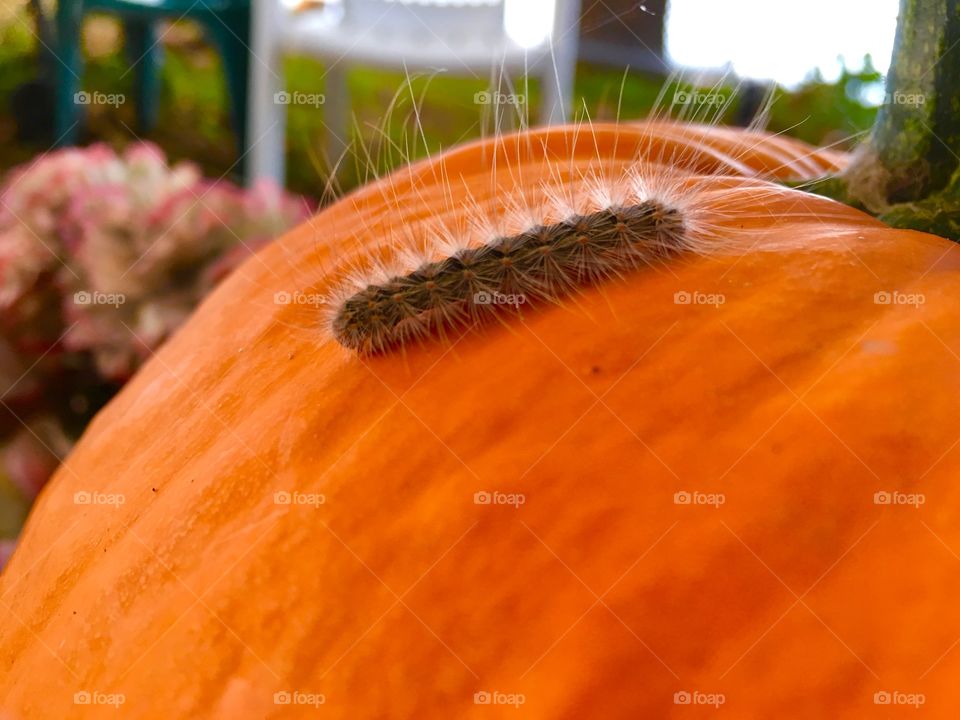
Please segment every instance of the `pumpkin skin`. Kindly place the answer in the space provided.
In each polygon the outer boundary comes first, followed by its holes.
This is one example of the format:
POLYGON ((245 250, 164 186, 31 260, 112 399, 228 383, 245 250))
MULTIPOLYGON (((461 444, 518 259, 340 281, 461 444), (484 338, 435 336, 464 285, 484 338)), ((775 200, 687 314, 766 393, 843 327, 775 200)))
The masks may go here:
POLYGON ((863 717, 875 714, 875 692, 924 693, 926 714, 945 718, 956 704, 960 531, 959 468, 960 329, 954 311, 960 252, 940 237, 890 229, 851 208, 745 176, 810 177, 844 161, 776 138, 652 124, 539 131, 502 144, 475 143, 363 189, 326 210, 240 267, 100 414, 39 499, 0 586, 0 699, 11 717, 396 717, 673 717, 691 711, 675 703, 675 692, 724 694, 720 712, 730 717, 863 717), (483 206, 598 166, 611 174, 639 156, 682 166, 717 210, 722 231, 741 251, 714 257, 685 257, 585 291, 575 299, 447 341, 361 359, 326 336, 313 306, 274 303, 277 292, 328 293, 342 255, 456 217, 467 193, 483 206), (121 708, 74 704, 74 692, 123 693, 121 708), (875 492, 925 493, 922 507, 876 505, 875 492), (523 694, 522 707, 476 705, 474 692, 523 694), (274 704, 274 692, 323 693, 323 706, 274 704), (875 292, 922 293, 923 305, 876 304, 875 292), (675 503, 683 491, 724 494, 720 507, 675 503), (75 492, 122 494, 123 505, 77 505, 75 492), (519 506, 475 504, 475 492, 523 494, 519 506), (321 506, 277 504, 275 492, 324 495, 321 506), (677 291, 723 295, 719 306, 675 303, 677 291))

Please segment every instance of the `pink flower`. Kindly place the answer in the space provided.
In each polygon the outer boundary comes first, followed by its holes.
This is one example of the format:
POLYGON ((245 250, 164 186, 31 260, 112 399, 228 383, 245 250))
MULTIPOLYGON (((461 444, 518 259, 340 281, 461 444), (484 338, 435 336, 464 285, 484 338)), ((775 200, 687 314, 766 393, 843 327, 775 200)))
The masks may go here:
MULTIPOLYGON (((165 155, 155 144, 132 144, 120 155, 104 144, 54 151, 8 173, 0 186, 0 350, 0 379, 22 368, 34 367, 16 397, 21 400, 35 399, 38 413, 69 404, 72 393, 61 385, 66 370, 86 388, 124 382, 185 320, 208 291, 256 248, 309 216, 309 205, 267 182, 246 191, 227 182, 208 182, 193 163, 167 164, 165 155)), ((15 464, 20 478, 45 476, 51 470, 24 450, 15 464)))

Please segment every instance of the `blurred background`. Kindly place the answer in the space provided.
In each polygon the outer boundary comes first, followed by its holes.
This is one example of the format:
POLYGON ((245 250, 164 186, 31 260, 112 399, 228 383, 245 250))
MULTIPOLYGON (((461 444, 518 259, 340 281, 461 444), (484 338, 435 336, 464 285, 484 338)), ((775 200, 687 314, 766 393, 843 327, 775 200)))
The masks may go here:
POLYGON ((759 0, 169 0, 4 0, 0 8, 0 565, 9 553, 30 503, 92 416, 185 319, 204 295, 246 256, 338 195, 380 172, 463 141, 538 123, 628 120, 659 114, 746 126, 772 95, 766 126, 816 144, 850 149, 869 128, 880 103, 895 30, 898 0, 806 0, 800 3, 759 0))
MULTIPOLYGON (((791 3, 760 0, 583 0, 554 14, 555 0, 501 0, 502 29, 470 10, 476 6, 497 8, 498 0, 265 0, 200 0, 66 0, 73 22, 59 21, 56 1, 5 0, 0 23, 0 169, 7 169, 57 144, 105 141, 116 147, 144 138, 158 143, 171 158, 197 161, 208 177, 239 177, 265 140, 263 122, 238 144, 237 134, 255 102, 284 123, 285 184, 295 192, 319 198, 339 153, 330 152, 330 134, 346 134, 365 143, 359 169, 347 158, 338 172, 337 185, 345 189, 362 180, 371 161, 389 165, 404 161, 403 153, 386 150, 391 143, 416 156, 517 123, 520 114, 535 124, 541 116, 545 73, 535 67, 529 84, 523 77, 523 63, 512 63, 513 45, 525 50, 533 67, 556 23, 559 29, 548 48, 563 66, 572 52, 577 70, 565 100, 572 118, 635 119, 648 114, 669 74, 682 69, 684 78, 708 88, 720 81, 727 90, 745 79, 780 84, 769 127, 818 144, 840 142, 866 129, 882 96, 882 75, 890 59, 898 0, 809 0, 791 3), (89 102, 55 128, 56 82, 87 92, 89 102), (522 95, 522 103, 496 112, 474 100, 477 93, 499 87, 501 106, 522 95), (230 76, 241 75, 234 83, 263 97, 231 97, 230 76), (274 112, 273 95, 280 90, 290 94, 282 115, 274 112), (248 19, 258 8, 268 20, 252 27, 248 19), (421 135, 410 113, 418 103, 421 135), (390 5, 407 5, 403 12, 389 12, 390 5), (73 36, 57 41, 57 29, 73 36), (254 83, 257 72, 268 81, 254 83), (247 152, 239 163, 238 146, 247 152)), ((725 122, 743 122, 755 94, 743 93, 723 112, 725 122)))

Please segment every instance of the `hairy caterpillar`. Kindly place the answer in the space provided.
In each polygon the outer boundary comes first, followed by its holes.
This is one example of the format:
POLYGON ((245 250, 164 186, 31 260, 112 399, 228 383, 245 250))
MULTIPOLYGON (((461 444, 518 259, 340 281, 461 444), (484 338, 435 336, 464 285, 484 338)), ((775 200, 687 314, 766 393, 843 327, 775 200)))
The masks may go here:
MULTIPOLYGON (((750 131, 730 132, 715 128, 654 120, 632 128, 590 124, 582 139, 577 127, 565 133, 527 133, 497 138, 490 151, 503 159, 483 161, 493 180, 499 172, 511 176, 506 188, 494 191, 495 199, 456 192, 441 158, 439 175, 414 174, 389 180, 387 200, 397 208, 416 208, 434 202, 419 195, 445 190, 447 208, 425 220, 416 218, 409 233, 404 222, 386 228, 390 235, 364 247, 362 257, 332 273, 333 287, 326 308, 327 330, 341 346, 361 354, 383 353, 432 336, 440 336, 545 302, 555 302, 601 282, 684 253, 714 253, 730 238, 718 230, 737 190, 719 190, 716 182, 703 183, 697 176, 758 178, 753 195, 791 191, 761 181, 767 177, 813 177, 836 164, 826 151, 811 152, 788 139, 750 131), (524 177, 527 159, 542 157, 536 182, 524 177), (448 219, 470 223, 481 232, 448 227, 448 219), (393 236, 398 227, 406 242, 393 236)), ((365 225, 382 223, 382 218, 365 218, 360 208, 354 218, 365 225)))
MULTIPOLYGON (((427 236, 407 239, 406 247, 394 240, 386 245, 399 247, 394 258, 386 262, 365 252, 367 265, 335 273, 343 277, 328 306, 327 328, 339 345, 361 354, 378 354, 433 337, 443 337, 502 316, 519 313, 528 306, 560 301, 590 287, 646 266, 656 266, 682 254, 716 254, 728 251, 731 243, 726 208, 748 189, 754 199, 798 192, 759 180, 702 176, 651 162, 625 167, 622 172, 568 179, 563 185, 576 197, 562 197, 553 182, 540 187, 540 194, 552 195, 544 206, 522 198, 509 198, 504 204, 516 206, 497 222, 489 217, 490 208, 476 208, 479 237, 467 238, 442 226, 442 220, 419 230, 427 236)), ((741 212, 736 235, 746 241, 752 231, 742 224, 751 214, 741 212)))
POLYGON ((684 244, 684 220, 680 211, 656 200, 646 200, 632 205, 614 205, 588 214, 576 215, 551 224, 541 224, 515 235, 495 237, 491 242, 475 247, 465 248, 442 260, 426 263, 406 275, 393 277, 384 284, 371 284, 345 300, 333 319, 333 334, 343 346, 366 353, 382 351, 431 334, 480 321, 499 311, 522 303, 557 299, 581 287, 682 251, 684 244), (500 298, 519 298, 521 302, 499 302, 500 298))

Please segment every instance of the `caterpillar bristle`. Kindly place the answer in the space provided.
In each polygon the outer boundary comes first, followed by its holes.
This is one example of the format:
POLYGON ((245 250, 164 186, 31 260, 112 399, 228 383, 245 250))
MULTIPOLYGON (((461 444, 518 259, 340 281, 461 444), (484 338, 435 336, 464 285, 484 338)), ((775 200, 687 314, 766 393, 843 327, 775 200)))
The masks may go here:
MULTIPOLYGON (((493 319, 512 332, 522 325, 516 316, 527 305, 561 303, 589 314, 589 304, 577 302, 585 287, 606 283, 648 266, 673 275, 672 257, 678 255, 720 256, 772 245, 762 200, 798 192, 770 181, 824 175, 831 164, 816 149, 798 156, 798 149, 769 135, 758 132, 775 97, 772 84, 756 123, 743 132, 717 129, 724 106, 686 104, 678 108, 669 90, 687 82, 678 74, 668 78, 648 118, 639 124, 620 116, 620 102, 613 117, 603 117, 596 126, 584 107, 571 126, 556 133, 531 129, 522 114, 517 129, 499 123, 503 110, 528 110, 530 106, 484 106, 483 135, 487 141, 469 166, 439 158, 425 166, 413 161, 430 152, 420 122, 419 101, 408 84, 398 90, 373 138, 355 128, 357 179, 379 180, 360 193, 352 212, 319 216, 311 224, 317 246, 306 263, 295 239, 279 244, 297 276, 293 287, 274 288, 274 296, 317 307, 309 312, 285 312, 278 321, 316 339, 318 328, 324 340, 336 340, 345 351, 365 355, 394 351, 414 343, 455 341, 476 324, 493 319), (389 128, 404 93, 414 111, 405 117, 400 141, 389 128), (614 124, 625 120, 623 138, 614 124)), ((829 223, 834 215, 821 205, 819 219, 829 223)), ((797 213, 782 209, 777 217, 788 218, 797 213)))
MULTIPOLYGON (((372 282, 343 300, 332 318, 332 333, 340 345, 363 354, 381 353, 432 336, 441 336, 506 313, 517 313, 523 305, 557 300, 580 289, 624 274, 641 266, 658 263, 689 248, 687 223, 681 210, 653 198, 627 204, 611 204, 588 213, 563 212, 563 220, 535 225, 515 234, 496 236, 490 241, 474 247, 460 247, 443 259, 419 263, 411 273, 393 275, 382 282, 372 282)), ((594 196, 607 201, 614 199, 609 191, 598 189, 594 196)), ((445 232, 439 246, 451 247, 451 235, 445 232)), ((551 204, 566 209, 560 197, 551 204)))

